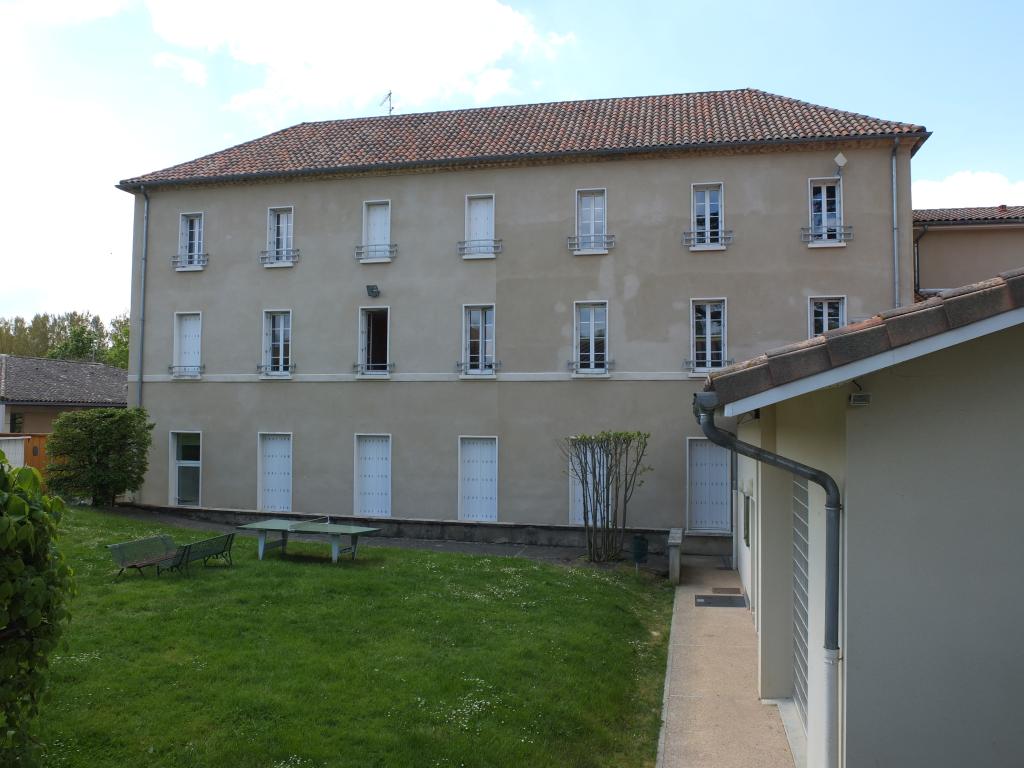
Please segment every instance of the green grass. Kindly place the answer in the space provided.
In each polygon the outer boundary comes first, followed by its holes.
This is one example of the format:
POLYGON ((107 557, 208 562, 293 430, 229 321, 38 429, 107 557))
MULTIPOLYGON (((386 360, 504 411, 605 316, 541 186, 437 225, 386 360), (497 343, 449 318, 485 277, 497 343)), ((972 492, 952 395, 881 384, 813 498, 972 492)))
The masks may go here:
POLYGON ((127 574, 118 582, 105 544, 168 531, 179 541, 199 540, 201 532, 163 527, 77 508, 64 519, 61 544, 75 570, 78 587, 66 648, 52 659, 51 700, 45 705, 39 728, 46 767, 87 766, 310 768, 325 766, 467 766, 653 766, 655 759, 672 592, 664 582, 628 569, 560 568, 526 560, 366 547, 355 560, 332 566, 327 543, 289 543, 289 557, 256 561, 255 539, 237 538, 234 568, 197 568, 192 577, 127 574))

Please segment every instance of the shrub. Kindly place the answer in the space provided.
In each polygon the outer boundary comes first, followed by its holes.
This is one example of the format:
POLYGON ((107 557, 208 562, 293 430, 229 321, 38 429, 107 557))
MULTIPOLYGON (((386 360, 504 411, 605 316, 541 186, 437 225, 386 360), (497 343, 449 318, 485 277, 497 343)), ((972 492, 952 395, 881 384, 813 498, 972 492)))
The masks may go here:
POLYGON ((47 452, 51 460, 47 467, 46 480, 52 490, 70 497, 91 497, 93 504, 112 504, 117 496, 141 487, 148 465, 148 455, 153 427, 145 410, 140 408, 125 409, 106 408, 64 413, 54 421, 54 430, 47 442, 47 452))
POLYGON ((46 680, 45 675, 49 656, 56 647, 69 615, 65 605, 73 590, 71 573, 55 543, 57 524, 65 509, 60 498, 42 494, 40 475, 35 469, 27 467, 12 469, 0 452, 0 766, 27 766, 35 763, 36 746, 30 735, 29 727, 38 710, 46 680))
POLYGON ((592 561, 606 561, 619 558, 622 549, 628 514, 628 505, 633 493, 643 483, 642 476, 652 468, 643 464, 650 434, 642 432, 605 431, 595 435, 577 435, 566 438, 561 442, 562 451, 569 462, 569 473, 580 484, 588 557, 592 561))

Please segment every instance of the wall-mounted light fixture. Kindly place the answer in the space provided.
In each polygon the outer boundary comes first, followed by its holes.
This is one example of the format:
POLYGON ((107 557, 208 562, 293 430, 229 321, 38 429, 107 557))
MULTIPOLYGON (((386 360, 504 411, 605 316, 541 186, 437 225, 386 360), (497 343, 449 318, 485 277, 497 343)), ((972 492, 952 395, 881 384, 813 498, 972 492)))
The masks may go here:
POLYGON ((380 288, 376 284, 372 284, 366 286, 367 295, 371 298, 378 298, 381 293, 380 288))
POLYGON ((841 151, 834 157, 834 161, 837 167, 835 176, 841 176, 843 168, 844 168, 848 161, 845 155, 841 151))

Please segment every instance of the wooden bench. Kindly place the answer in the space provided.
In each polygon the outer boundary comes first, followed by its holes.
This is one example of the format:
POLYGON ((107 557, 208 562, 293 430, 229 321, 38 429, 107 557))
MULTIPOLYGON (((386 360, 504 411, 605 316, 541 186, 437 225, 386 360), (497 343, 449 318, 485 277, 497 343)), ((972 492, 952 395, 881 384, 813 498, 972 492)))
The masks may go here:
POLYGON ((180 546, 174 543, 170 536, 160 535, 129 542, 107 545, 116 564, 120 567, 118 578, 129 568, 135 569, 142 575, 144 567, 155 566, 158 575, 164 571, 175 570, 188 574, 188 567, 191 562, 202 560, 205 567, 212 559, 220 559, 232 566, 231 549, 235 534, 230 533, 180 546))

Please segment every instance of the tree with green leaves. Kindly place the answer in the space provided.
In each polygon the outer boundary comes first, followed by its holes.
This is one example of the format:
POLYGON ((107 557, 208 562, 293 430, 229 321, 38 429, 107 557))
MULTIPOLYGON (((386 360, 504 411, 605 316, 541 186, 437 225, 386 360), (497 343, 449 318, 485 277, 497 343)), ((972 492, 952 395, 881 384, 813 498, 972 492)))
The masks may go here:
POLYGON ((40 474, 30 466, 12 469, 0 451, 0 766, 33 766, 38 760, 38 745, 31 736, 31 725, 38 712, 45 685, 49 657, 56 647, 69 617, 67 603, 73 592, 72 574, 56 545, 57 526, 65 510, 60 498, 47 496, 42 492, 40 474))
POLYGON ((622 551, 628 517, 628 506, 634 492, 643 483, 642 476, 653 468, 643 465, 650 434, 642 432, 606 431, 593 435, 577 435, 565 438, 559 445, 568 462, 570 475, 579 486, 589 561, 601 562, 618 559, 622 551))
POLYGON ((129 362, 129 345, 130 319, 128 314, 124 313, 113 318, 110 323, 110 327, 108 336, 109 346, 105 354, 105 362, 112 366, 127 369, 129 362))
POLYGON ((141 488, 148 465, 148 456, 154 424, 149 422, 147 412, 141 408, 101 408, 65 412, 53 422, 53 432, 47 440, 46 450, 50 460, 46 472, 47 483, 56 492, 72 498, 90 498, 93 505, 112 505, 118 495, 141 488))
POLYGON ((109 333, 100 317, 87 312, 73 311, 61 314, 37 314, 28 323, 23 317, 0 318, 0 353, 16 355, 102 362, 127 369, 128 361, 128 345, 129 319, 127 314, 118 315, 111 322, 109 333))

